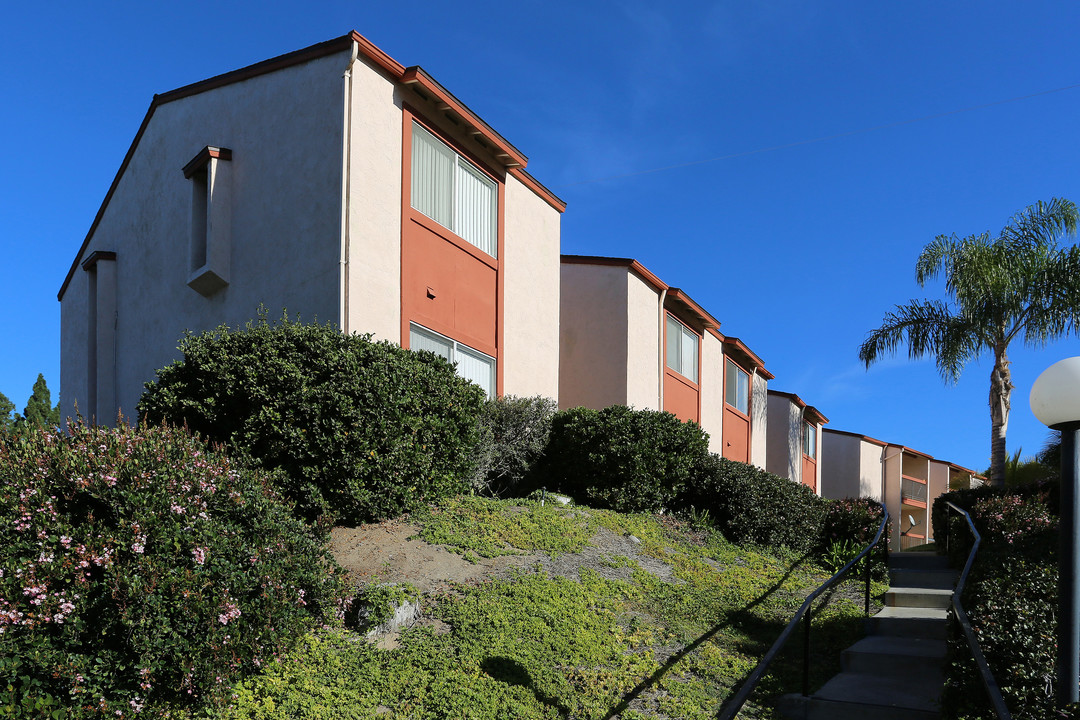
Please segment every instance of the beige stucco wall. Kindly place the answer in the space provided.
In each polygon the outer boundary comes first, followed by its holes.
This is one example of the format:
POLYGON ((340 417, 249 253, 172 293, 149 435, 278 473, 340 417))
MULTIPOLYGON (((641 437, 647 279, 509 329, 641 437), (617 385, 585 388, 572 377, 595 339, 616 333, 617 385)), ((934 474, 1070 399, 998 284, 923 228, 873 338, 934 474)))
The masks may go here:
POLYGON ((338 322, 354 333, 372 333, 376 339, 401 343, 401 258, 402 150, 403 127, 401 100, 396 85, 361 56, 353 65, 350 133, 348 137, 348 217, 347 322, 338 322))
POLYGON ((507 176, 506 183, 504 247, 502 262, 505 268, 504 307, 504 332, 502 353, 504 393, 521 396, 541 395, 557 399, 559 392, 560 253, 560 213, 514 177, 507 176))
POLYGON ((768 417, 766 459, 766 471, 800 483, 802 479, 802 409, 787 397, 773 394, 768 396, 768 417))
POLYGON ((701 425, 709 435, 709 449, 711 453, 722 454, 723 446, 724 384, 723 382, 724 360, 721 341, 706 331, 703 340, 700 378, 701 408, 701 425))
POLYGON ((660 357, 660 292, 634 273, 624 270, 627 275, 627 377, 626 404, 639 409, 663 409, 659 403, 662 372, 660 357))
POLYGON ((767 378, 755 372, 752 379, 751 414, 751 446, 750 463, 765 470, 767 462, 767 447, 768 409, 767 378))
POLYGON ((627 284, 628 272, 625 267, 563 263, 560 270, 559 377, 559 408, 582 406, 598 409, 614 404, 627 404, 627 284))
MULTIPOLYGON (((283 307, 307 320, 336 321, 338 317, 342 134, 342 74, 349 56, 342 52, 160 105, 153 114, 83 256, 97 250, 117 252, 116 387, 117 405, 131 416, 145 381, 178 356, 177 343, 185 330, 201 331, 223 324, 235 326, 255 317, 260 303, 265 303, 271 318, 279 317, 283 307), (192 186, 181 170, 207 144, 231 149, 231 276, 229 285, 208 298, 188 287, 192 186)), ((84 402, 87 390, 86 323, 87 273, 77 268, 61 302, 61 403, 64 414, 72 414, 75 402, 84 402)), ((133 130, 139 118, 129 118, 133 130)), ((82 238, 72 238, 72 250, 82 238)))
MULTIPOLYGON (((941 495, 949 491, 950 465, 946 462, 934 460, 930 462, 930 474, 928 488, 928 516, 932 513, 933 504, 935 499, 941 495)), ((928 522, 927 537, 928 541, 933 540, 933 529, 932 522, 928 522)))
POLYGON ((860 437, 822 429, 819 435, 820 450, 818 467, 820 476, 819 483, 820 494, 824 497, 835 499, 862 497, 870 497, 880 502, 884 499, 884 492, 882 468, 883 448, 860 437))

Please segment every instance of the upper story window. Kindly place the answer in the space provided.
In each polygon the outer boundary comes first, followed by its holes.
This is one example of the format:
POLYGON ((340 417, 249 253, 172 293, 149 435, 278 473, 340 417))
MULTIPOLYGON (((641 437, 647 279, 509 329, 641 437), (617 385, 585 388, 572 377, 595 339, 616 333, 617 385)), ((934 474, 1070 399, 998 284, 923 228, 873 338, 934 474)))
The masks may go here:
POLYGON ((744 414, 749 415, 750 375, 728 358, 726 361, 725 402, 744 414))
POLYGON ((454 340, 411 322, 409 347, 412 351, 426 350, 441 356, 455 364, 458 375, 482 387, 490 400, 495 396, 496 382, 496 363, 495 359, 454 340))
POLYGON ((817 451, 817 429, 815 425, 809 422, 804 422, 804 434, 803 453, 811 459, 816 459, 817 451))
POLYGON ((411 207, 452 231, 471 244, 497 258, 497 184, 471 163, 414 121, 412 129, 411 174, 411 207))
POLYGON ((699 336, 672 316, 668 314, 667 319, 666 346, 666 363, 669 368, 689 379, 693 382, 698 382, 698 352, 699 336))

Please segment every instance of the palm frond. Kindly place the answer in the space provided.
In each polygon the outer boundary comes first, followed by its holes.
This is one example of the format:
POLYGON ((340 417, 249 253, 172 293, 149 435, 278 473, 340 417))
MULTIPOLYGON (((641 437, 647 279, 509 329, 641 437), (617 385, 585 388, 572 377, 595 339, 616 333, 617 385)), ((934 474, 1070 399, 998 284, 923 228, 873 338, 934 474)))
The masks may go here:
POLYGON ((859 357, 867 367, 886 356, 894 354, 901 344, 907 344, 909 358, 916 359, 931 354, 937 356, 937 366, 946 380, 955 380, 964 366, 979 350, 980 342, 963 316, 954 314, 946 303, 938 301, 911 301, 907 304, 896 306, 893 311, 886 315, 880 327, 870 332, 860 347, 859 357))

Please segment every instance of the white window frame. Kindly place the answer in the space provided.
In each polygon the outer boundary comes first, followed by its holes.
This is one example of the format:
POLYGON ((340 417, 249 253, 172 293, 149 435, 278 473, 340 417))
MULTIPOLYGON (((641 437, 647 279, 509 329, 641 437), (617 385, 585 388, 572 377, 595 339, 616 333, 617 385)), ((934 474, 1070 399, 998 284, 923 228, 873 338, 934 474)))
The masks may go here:
POLYGON ((725 375, 725 403, 749 417, 750 413, 750 395, 752 391, 751 385, 750 374, 744 370, 728 357, 726 361, 725 375), (736 403, 731 403, 731 393, 733 386, 735 391, 736 399, 745 402, 745 408, 736 403), (741 392, 740 381, 745 377, 745 391, 741 392), (735 386, 731 385, 734 380, 735 386))
POLYGON ((452 363, 460 376, 480 385, 487 395, 488 399, 495 397, 497 374, 497 360, 493 357, 468 346, 455 340, 416 323, 410 321, 410 349, 416 349, 412 339, 414 335, 425 336, 436 342, 441 342, 447 344, 449 356, 438 353, 452 363), (487 385, 481 384, 461 373, 461 366, 458 359, 459 355, 469 357, 488 363, 490 372, 487 385))
POLYGON ((700 336, 668 312, 666 331, 666 366, 694 383, 698 383, 698 363, 700 343, 700 336), (687 348, 687 343, 691 343, 691 348, 687 348))
POLYGON ((804 421, 803 442, 803 453, 813 460, 817 460, 817 426, 808 421, 804 421))
POLYGON ((498 231, 498 183, 473 163, 468 160, 414 119, 412 129, 412 153, 410 187, 410 207, 450 230, 475 247, 497 259, 498 231), (421 142, 427 142, 446 151, 453 162, 449 188, 435 187, 424 188, 419 184, 426 180, 430 183, 436 183, 435 177, 426 177, 418 165, 417 145, 421 142), (442 195, 444 192, 449 196, 441 199, 447 203, 448 222, 434 217, 416 205, 416 197, 423 195, 442 195), (469 213, 468 182, 462 182, 463 177, 472 179, 472 188, 481 187, 490 189, 490 206, 485 213, 483 207, 477 207, 478 212, 469 213), (478 233, 469 230, 474 227, 479 227, 478 233))

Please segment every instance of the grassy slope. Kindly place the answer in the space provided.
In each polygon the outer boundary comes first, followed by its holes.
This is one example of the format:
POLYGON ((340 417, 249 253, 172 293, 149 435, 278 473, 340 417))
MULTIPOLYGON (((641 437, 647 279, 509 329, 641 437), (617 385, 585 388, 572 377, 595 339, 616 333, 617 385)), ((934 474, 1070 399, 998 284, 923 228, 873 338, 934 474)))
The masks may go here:
MULTIPOLYGON (((469 586, 423 600, 425 614, 447 624, 451 631, 437 635, 430 626, 404 632, 399 649, 382 651, 344 629, 326 629, 311 634, 290 656, 267 668, 265 673, 236 687, 234 705, 220 712, 222 718, 384 718, 389 719, 622 718, 714 718, 723 702, 777 636, 805 595, 828 574, 797 559, 731 546, 717 534, 695 530, 668 517, 619 515, 611 512, 526 504, 527 511, 510 511, 511 503, 464 497, 410 519, 421 526, 425 541, 450 545, 463 553, 487 556, 523 550, 556 554, 576 552, 601 528, 641 539, 640 552, 672 566, 672 581, 661 581, 624 556, 605 557, 604 564, 632 569, 628 580, 611 580, 586 567, 577 579, 550 577, 538 568, 506 579, 469 586)), ((838 669, 839 651, 861 634, 861 607, 842 597, 829 604, 816 620, 812 683, 817 686, 838 669)), ((769 699, 799 688, 801 641, 795 641, 743 711, 742 717, 773 717, 769 699)))

